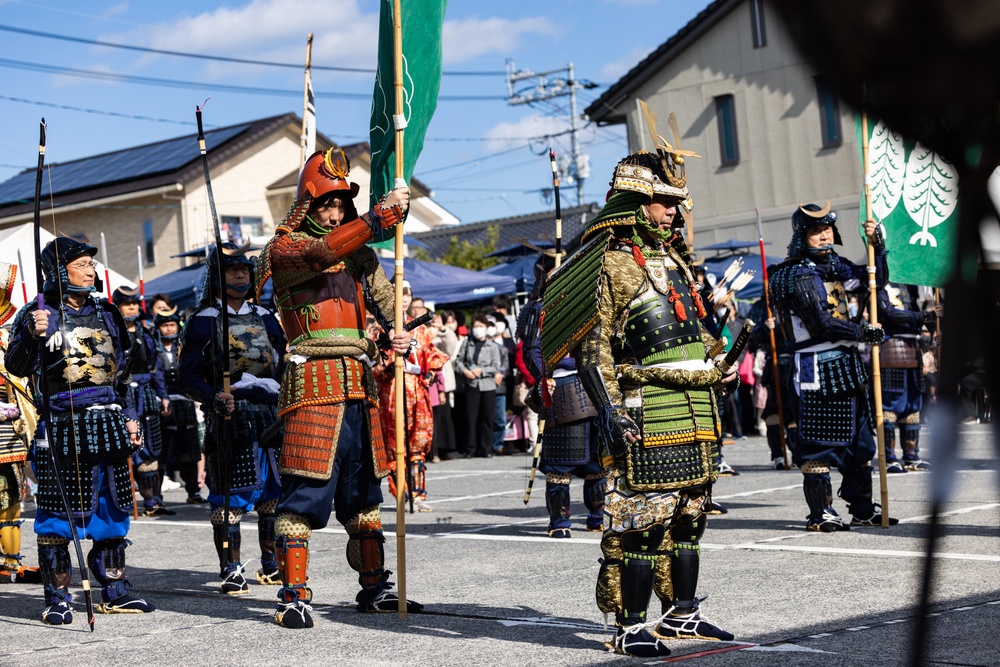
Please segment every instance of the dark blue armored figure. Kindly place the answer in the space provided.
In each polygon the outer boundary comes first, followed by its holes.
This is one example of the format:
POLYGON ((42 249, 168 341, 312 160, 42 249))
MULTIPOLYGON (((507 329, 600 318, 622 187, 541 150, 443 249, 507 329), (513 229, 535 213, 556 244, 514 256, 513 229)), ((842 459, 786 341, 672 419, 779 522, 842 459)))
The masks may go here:
MULTIPOLYGON (((786 261, 779 266, 770 282, 770 297, 786 348, 793 360, 792 386, 795 392, 797 427, 794 432, 794 460, 804 475, 804 491, 809 510, 807 529, 822 532, 846 531, 852 526, 872 526, 881 524, 881 508, 873 502, 871 461, 877 448, 870 411, 867 386, 868 376, 857 346, 882 342, 883 329, 850 319, 847 306, 847 293, 867 284, 866 268, 839 257, 833 247, 842 241, 835 225, 837 217, 828 204, 823 208, 811 203, 798 208, 792 216, 793 235, 786 261), (830 468, 837 468, 844 478, 838 495, 846 501, 852 518, 849 523, 834 510, 830 468)), ((884 286, 887 277, 884 241, 875 223, 870 220, 864 224, 869 243, 874 244, 877 286, 884 286)))
POLYGON ((275 542, 275 511, 281 490, 275 446, 280 445, 280 437, 264 443, 262 435, 277 421, 277 407, 285 339, 277 320, 270 311, 247 300, 254 282, 254 265, 241 248, 224 242, 222 254, 215 251, 209 256, 206 286, 201 308, 192 314, 184 328, 180 359, 180 384, 188 397, 201 403, 206 419, 205 452, 214 540, 220 561, 221 592, 230 595, 249 593, 241 557, 240 521, 244 512, 257 511, 261 567, 255 577, 263 585, 281 585, 275 542), (228 365, 233 383, 228 394, 223 391, 222 362, 228 365), (221 360, 221 336, 229 336, 229 359, 221 360), (228 307, 229 331, 221 331, 221 307, 228 307), (231 493, 228 518, 224 506, 227 482, 231 493), (218 265, 221 260, 226 284, 219 286, 218 265), (225 305, 217 295, 225 293, 225 305))
POLYGON ((543 254, 534 266, 535 285, 518 321, 517 336, 523 343, 525 363, 533 376, 538 393, 543 391, 542 382, 549 384, 544 390, 551 396, 551 406, 539 406, 544 416, 544 440, 539 467, 546 480, 546 505, 550 518, 547 532, 551 538, 571 538, 570 486, 573 477, 584 478, 583 499, 588 512, 585 525, 589 531, 603 531, 604 489, 605 473, 600 462, 599 451, 599 434, 593 423, 598 413, 579 379, 575 359, 568 354, 551 369, 543 369, 539 325, 546 273, 554 267, 554 257, 543 254))
POLYGON ((124 320, 116 306, 96 296, 101 289, 93 259, 98 249, 67 237, 58 237, 46 245, 41 254, 44 282, 45 307, 39 310, 33 301, 21 309, 14 322, 6 358, 7 369, 16 376, 33 378, 36 404, 47 402, 52 423, 48 429, 40 423, 32 446, 31 459, 38 486, 36 497, 38 509, 34 522, 45 601, 42 622, 55 625, 72 624, 71 568, 68 544, 72 537, 69 521, 73 521, 79 538, 94 540, 86 561, 101 587, 102 599, 96 610, 106 613, 141 613, 154 611, 153 605, 131 594, 131 584, 126 578, 125 555, 133 498, 127 461, 142 440, 134 406, 126 397, 131 345, 124 320), (48 448, 52 447, 72 516, 67 516, 48 448), (49 396, 38 395, 38 374, 45 372, 49 396))
POLYGON ((919 441, 924 384, 923 362, 920 346, 920 332, 936 320, 935 310, 920 311, 917 306, 917 287, 912 285, 889 283, 884 290, 878 292, 879 321, 885 326, 886 338, 880 349, 884 427, 887 472, 894 473, 930 470, 930 464, 920 458, 919 441), (902 461, 896 456, 895 439, 897 428, 900 433, 902 461))
POLYGON ((124 317, 132 346, 131 376, 128 380, 129 399, 136 407, 137 416, 143 432, 143 447, 132 456, 136 483, 143 500, 143 516, 175 515, 175 512, 163 506, 161 491, 160 459, 163 451, 163 433, 162 414, 167 412, 169 403, 165 384, 154 340, 139 322, 141 311, 139 290, 119 287, 112 295, 112 300, 124 317))

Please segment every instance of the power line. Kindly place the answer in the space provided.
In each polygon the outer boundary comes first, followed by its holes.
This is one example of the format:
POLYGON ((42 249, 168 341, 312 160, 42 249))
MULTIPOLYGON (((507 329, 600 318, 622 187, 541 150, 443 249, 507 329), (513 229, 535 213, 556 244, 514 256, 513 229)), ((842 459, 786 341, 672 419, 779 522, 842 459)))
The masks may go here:
MULTIPOLYGON (((103 80, 150 85, 202 90, 207 89, 223 90, 236 93, 275 96, 294 96, 301 99, 302 91, 298 90, 240 86, 216 83, 192 82, 81 69, 6 59, 0 59, 0 67, 54 73, 103 80)), ((372 96, 367 93, 316 92, 315 98, 353 100, 370 102, 372 96)), ((441 95, 438 99, 449 101, 494 101, 506 99, 502 96, 453 96, 441 95)))
MULTIPOLYGON (((285 68, 304 69, 304 63, 287 63, 201 54, 159 49, 83 38, 40 31, 0 24, 0 30, 14 33, 78 43, 133 51, 221 62, 285 68)), ((331 66, 312 65, 311 69, 315 70, 357 73, 377 73, 375 68, 362 68, 331 66)), ((444 71, 441 75, 458 76, 503 76, 506 72, 500 71, 444 71)))
MULTIPOLYGON (((62 104, 58 104, 21 98, 0 95, 0 99, 15 102, 60 109, 74 111, 132 119, 184 125, 194 125, 195 123, 191 121, 183 121, 128 114, 117 112, 91 109, 62 104)), ((205 124, 208 127, 216 127, 218 126, 205 124)))

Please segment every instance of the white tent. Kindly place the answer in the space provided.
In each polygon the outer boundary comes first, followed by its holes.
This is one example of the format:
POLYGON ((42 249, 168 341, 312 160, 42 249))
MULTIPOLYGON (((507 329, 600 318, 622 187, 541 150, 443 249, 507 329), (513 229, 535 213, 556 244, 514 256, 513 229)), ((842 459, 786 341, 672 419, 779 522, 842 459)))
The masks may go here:
MULTIPOLYGON (((0 230, 0 261, 17 266, 17 278, 11 296, 11 301, 17 308, 25 304, 24 291, 21 285, 22 280, 26 288, 28 300, 34 299, 37 293, 34 253, 34 235, 32 222, 0 230), (23 265, 18 266, 18 251, 23 265)), ((111 269, 109 276, 112 289, 122 286, 133 288, 137 284, 111 269)), ((53 234, 42 227, 41 232, 41 242, 43 247, 54 238, 53 234)), ((98 276, 104 281, 104 267, 102 263, 98 268, 98 276)), ((95 261, 101 262, 103 258, 98 251, 95 261)), ((103 296, 108 293, 105 285, 103 296)))

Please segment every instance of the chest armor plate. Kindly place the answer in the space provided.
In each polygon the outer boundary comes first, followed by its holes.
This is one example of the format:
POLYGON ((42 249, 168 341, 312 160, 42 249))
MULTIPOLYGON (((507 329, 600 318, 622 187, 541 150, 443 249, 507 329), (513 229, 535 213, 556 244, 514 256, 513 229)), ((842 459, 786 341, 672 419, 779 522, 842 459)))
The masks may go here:
POLYGON ((276 378, 275 352, 272 347, 262 318, 254 312, 241 315, 229 315, 230 371, 235 375, 249 373, 259 378, 276 378))
POLYGON ((131 368, 134 373, 151 373, 154 369, 155 359, 150 359, 146 345, 145 337, 139 325, 138 324, 136 330, 128 332, 133 345, 137 346, 134 352, 134 360, 131 368))
POLYGON ((845 288, 840 281, 835 281, 831 282, 823 282, 827 292, 827 303, 832 307, 831 315, 836 318, 845 320, 849 320, 848 307, 848 300, 845 288))
POLYGON ((304 339, 328 337, 331 330, 356 330, 360 336, 365 331, 366 313, 361 285, 341 264, 340 269, 323 274, 289 289, 279 300, 281 321, 291 345, 304 339))
POLYGON ((168 388, 173 392, 177 386, 179 381, 179 372, 176 343, 170 351, 163 347, 158 350, 158 355, 165 382, 168 388))
MULTIPOLYGON (((48 368, 49 391, 53 393, 73 388, 112 385, 115 381, 117 366, 114 343, 103 319, 95 311, 85 315, 77 315, 65 314, 63 351, 54 353, 60 357, 57 362, 48 368)), ((45 355, 51 360, 49 353, 45 355)))
POLYGON ((625 331, 625 339, 637 362, 642 365, 691 359, 702 359, 705 352, 701 337, 696 308, 685 276, 677 266, 664 258, 647 259, 647 289, 631 302, 625 331))

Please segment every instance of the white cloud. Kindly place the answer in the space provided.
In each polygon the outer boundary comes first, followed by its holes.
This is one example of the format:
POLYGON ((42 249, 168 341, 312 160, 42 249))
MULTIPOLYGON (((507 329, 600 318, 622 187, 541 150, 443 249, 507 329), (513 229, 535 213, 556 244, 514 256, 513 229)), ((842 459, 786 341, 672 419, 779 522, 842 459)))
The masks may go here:
POLYGON ((485 151, 498 151, 524 144, 525 138, 541 138, 562 133, 568 129, 568 123, 566 119, 562 118, 531 115, 512 123, 504 122, 496 125, 484 132, 484 137, 488 140, 485 144, 485 151))
POLYGON ((531 17, 512 20, 501 18, 474 18, 445 21, 443 32, 443 59, 446 65, 461 62, 487 54, 494 53, 504 56, 512 54, 522 40, 531 35, 535 36, 558 37, 563 31, 549 19, 544 17, 531 17))
POLYGON ((601 68, 599 74, 600 80, 604 82, 612 82, 616 81, 638 64, 642 60, 652 52, 652 48, 639 46, 635 48, 617 60, 604 64, 601 68))
MULTIPOLYGON (((304 61, 308 33, 315 33, 312 55, 314 64, 372 68, 376 65, 378 12, 362 13, 357 0, 253 0, 247 4, 237 7, 220 7, 194 16, 182 15, 175 20, 116 35, 101 37, 106 41, 141 44, 158 49, 201 54, 224 54, 229 57, 286 62, 304 61)), ((220 77, 238 73, 245 76, 249 70, 245 65, 230 66, 220 62, 205 66, 203 71, 207 76, 220 77)), ((136 63, 141 65, 163 57, 146 55, 136 63)))

